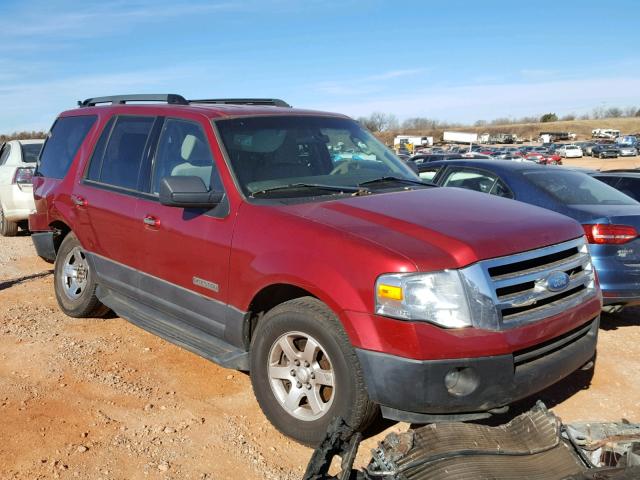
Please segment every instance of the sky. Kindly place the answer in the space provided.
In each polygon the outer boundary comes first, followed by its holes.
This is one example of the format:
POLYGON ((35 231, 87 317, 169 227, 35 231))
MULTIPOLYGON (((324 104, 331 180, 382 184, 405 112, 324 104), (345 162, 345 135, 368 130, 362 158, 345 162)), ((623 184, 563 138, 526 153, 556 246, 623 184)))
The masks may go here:
POLYGON ((0 0, 3 21, 0 30, 0 133, 49 128, 58 113, 71 108, 82 98, 125 93, 177 93, 189 98, 244 97, 280 97, 296 107, 333 111, 359 117, 378 111, 395 114, 400 120, 417 116, 469 124, 480 119, 513 118, 550 112, 583 114, 599 107, 640 107, 640 1, 618 0, 612 4, 589 0, 519 2, 491 0, 476 1, 290 0, 233 1, 137 0, 130 1, 0 0))

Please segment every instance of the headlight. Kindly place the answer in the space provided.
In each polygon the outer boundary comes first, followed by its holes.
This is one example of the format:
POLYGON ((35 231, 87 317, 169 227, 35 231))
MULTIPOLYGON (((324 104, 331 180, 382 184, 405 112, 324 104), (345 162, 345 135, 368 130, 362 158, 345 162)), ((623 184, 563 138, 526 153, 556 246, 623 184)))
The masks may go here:
POLYGON ((468 302, 459 273, 456 269, 430 273, 392 274, 379 276, 376 283, 376 313, 383 315, 398 318, 427 321, 448 328, 457 328, 468 327, 472 325, 468 302))

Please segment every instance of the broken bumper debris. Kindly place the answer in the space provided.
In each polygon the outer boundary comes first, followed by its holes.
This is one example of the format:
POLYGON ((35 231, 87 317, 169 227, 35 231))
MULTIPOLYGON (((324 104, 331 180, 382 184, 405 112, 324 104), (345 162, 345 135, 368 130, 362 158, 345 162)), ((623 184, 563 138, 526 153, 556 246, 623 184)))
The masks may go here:
POLYGON ((614 423, 580 423, 563 425, 560 419, 539 402, 533 409, 516 417, 507 424, 495 427, 471 423, 451 422, 429 424, 400 434, 391 433, 372 452, 372 457, 367 467, 359 471, 351 469, 361 435, 353 432, 339 419, 333 423, 324 442, 314 453, 305 474, 304 480, 462 480, 484 478, 518 480, 640 479, 640 426, 626 422, 614 423), (342 457, 342 471, 334 477, 328 474, 332 458, 337 455, 342 457))

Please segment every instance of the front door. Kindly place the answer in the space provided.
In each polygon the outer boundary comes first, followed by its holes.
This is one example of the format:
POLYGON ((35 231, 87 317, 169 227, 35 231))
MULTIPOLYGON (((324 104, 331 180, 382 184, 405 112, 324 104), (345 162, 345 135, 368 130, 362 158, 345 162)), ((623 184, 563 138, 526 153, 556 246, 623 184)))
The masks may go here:
POLYGON ((233 230, 233 216, 229 214, 229 206, 226 197, 220 205, 212 210, 190 209, 162 206, 158 200, 160 180, 168 176, 199 176, 208 188, 217 191, 224 191, 206 132, 213 138, 212 128, 209 124, 193 120, 166 118, 162 127, 152 167, 149 197, 141 198, 138 207, 138 222, 144 225, 143 233, 144 264, 141 279, 141 294, 149 305, 187 325, 211 335, 231 341, 226 326, 230 319, 230 309, 226 304, 228 296, 229 257, 233 230))

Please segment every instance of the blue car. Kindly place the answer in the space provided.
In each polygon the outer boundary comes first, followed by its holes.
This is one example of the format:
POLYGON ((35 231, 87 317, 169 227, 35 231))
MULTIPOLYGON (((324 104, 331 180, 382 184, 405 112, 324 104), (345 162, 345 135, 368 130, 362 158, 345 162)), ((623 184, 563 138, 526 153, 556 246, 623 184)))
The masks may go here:
POLYGON ((616 189, 584 173, 562 167, 543 166, 530 163, 494 160, 450 160, 429 163, 419 166, 421 178, 441 186, 465 188, 516 200, 546 208, 573 218, 582 224, 602 289, 606 311, 620 311, 622 307, 640 303, 640 203, 616 189))

